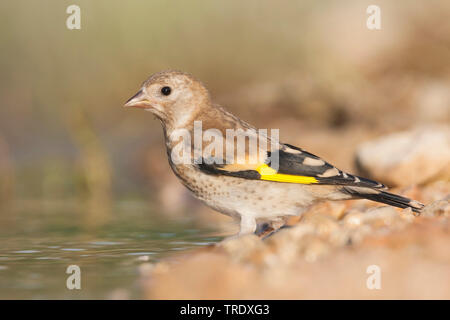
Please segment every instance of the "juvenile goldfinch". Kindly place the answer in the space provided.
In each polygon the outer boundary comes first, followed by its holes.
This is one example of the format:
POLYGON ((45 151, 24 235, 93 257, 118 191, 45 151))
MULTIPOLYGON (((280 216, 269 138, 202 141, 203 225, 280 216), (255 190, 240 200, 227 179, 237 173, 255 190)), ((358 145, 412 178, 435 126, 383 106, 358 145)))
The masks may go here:
POLYGON ((324 200, 368 199, 402 208, 410 208, 418 214, 424 206, 419 202, 384 191, 386 187, 380 183, 344 172, 316 156, 297 147, 275 141, 266 134, 259 134, 255 127, 248 124, 212 102, 208 91, 202 83, 188 74, 175 71, 164 71, 153 75, 144 82, 138 92, 126 102, 125 107, 141 108, 151 112, 160 120, 164 131, 166 147, 171 168, 184 185, 199 199, 214 209, 240 221, 240 234, 254 233, 258 225, 268 225, 275 229, 281 227, 288 216, 300 215, 311 205, 324 200), (241 137, 258 140, 257 148, 235 144, 241 137), (236 135, 224 141, 218 141, 221 134, 225 138, 230 130, 236 135), (200 127, 203 133, 209 132, 207 136, 196 137, 196 130, 200 127), (228 147, 233 148, 232 152, 226 152, 228 147), (216 143, 215 148, 211 148, 214 139, 216 143))

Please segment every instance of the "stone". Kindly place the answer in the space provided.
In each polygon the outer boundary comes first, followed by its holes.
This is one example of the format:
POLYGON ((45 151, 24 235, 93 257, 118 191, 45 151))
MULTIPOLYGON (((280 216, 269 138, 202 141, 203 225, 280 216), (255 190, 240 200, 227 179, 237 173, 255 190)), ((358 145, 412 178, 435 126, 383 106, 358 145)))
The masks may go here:
POLYGON ((428 127, 415 130, 391 134, 363 144, 356 150, 356 162, 358 167, 363 175, 391 186, 408 186, 416 184, 421 184, 437 180, 444 180, 450 177, 450 126, 440 126, 435 128, 428 127))
POLYGON ((423 209, 423 213, 422 214, 429 217, 436 216, 441 216, 450 217, 450 201, 448 200, 437 200, 428 205, 423 209))

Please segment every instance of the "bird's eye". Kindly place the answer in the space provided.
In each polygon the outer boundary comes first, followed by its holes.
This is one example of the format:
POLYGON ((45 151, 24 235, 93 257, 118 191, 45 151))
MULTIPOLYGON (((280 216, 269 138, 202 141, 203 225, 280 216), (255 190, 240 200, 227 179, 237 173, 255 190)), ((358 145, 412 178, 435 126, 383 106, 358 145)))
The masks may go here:
POLYGON ((171 91, 171 88, 167 86, 166 86, 161 89, 161 93, 166 96, 170 95, 171 91))

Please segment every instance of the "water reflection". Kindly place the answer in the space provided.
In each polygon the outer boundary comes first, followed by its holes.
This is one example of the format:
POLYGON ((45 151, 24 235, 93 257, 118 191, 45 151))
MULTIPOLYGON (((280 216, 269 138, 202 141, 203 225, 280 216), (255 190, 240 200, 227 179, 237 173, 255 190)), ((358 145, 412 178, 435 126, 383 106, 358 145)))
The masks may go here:
POLYGON ((152 263, 175 252, 208 245, 222 239, 211 229, 198 227, 194 222, 186 221, 182 222, 169 220, 160 214, 149 212, 145 205, 126 210, 119 206, 120 210, 116 210, 108 223, 96 229, 84 228, 78 219, 82 214, 74 210, 53 210, 48 207, 44 210, 19 210, 15 212, 13 222, 5 225, 0 222, 0 299, 46 299, 50 298, 63 299, 104 299, 116 297, 115 293, 120 292, 119 297, 139 298, 138 270, 141 263, 152 263), (66 268, 72 264, 80 266, 82 275, 82 290, 67 290, 66 285, 66 268))

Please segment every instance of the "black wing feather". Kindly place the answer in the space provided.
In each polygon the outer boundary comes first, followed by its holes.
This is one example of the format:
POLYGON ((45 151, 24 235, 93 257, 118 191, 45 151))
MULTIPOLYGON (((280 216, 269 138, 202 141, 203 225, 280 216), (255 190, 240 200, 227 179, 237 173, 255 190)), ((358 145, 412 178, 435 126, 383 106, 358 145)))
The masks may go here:
MULTIPOLYGON (((276 169, 278 174, 283 174, 299 176, 313 177, 318 181, 314 184, 353 186, 381 189, 387 188, 382 184, 372 180, 360 177, 343 172, 314 154, 310 153, 299 148, 285 143, 278 151, 278 169, 270 161, 274 155, 268 151, 266 164, 276 169)), ((213 161, 202 161, 197 161, 196 165, 199 170, 208 174, 232 176, 247 179, 257 180, 261 178, 260 174, 256 169, 257 165, 255 165, 255 170, 249 169, 244 169, 240 170, 235 167, 229 171, 230 166, 220 164, 210 163, 213 161)))
POLYGON ((320 184, 343 185, 349 185, 383 189, 387 187, 382 184, 369 179, 345 173, 319 157, 311 153, 294 146, 285 143, 285 148, 279 150, 279 168, 278 173, 290 174, 291 175, 310 176, 316 178, 320 184), (305 159, 309 158, 314 160, 318 163, 323 162, 319 165, 311 165, 305 164, 305 159), (291 150, 297 151, 294 154, 291 150), (329 175, 325 174, 329 171, 329 175))

